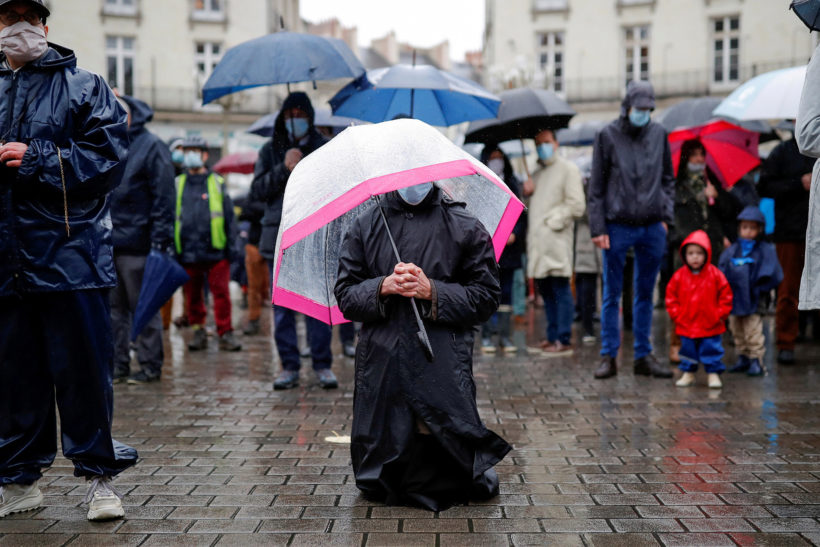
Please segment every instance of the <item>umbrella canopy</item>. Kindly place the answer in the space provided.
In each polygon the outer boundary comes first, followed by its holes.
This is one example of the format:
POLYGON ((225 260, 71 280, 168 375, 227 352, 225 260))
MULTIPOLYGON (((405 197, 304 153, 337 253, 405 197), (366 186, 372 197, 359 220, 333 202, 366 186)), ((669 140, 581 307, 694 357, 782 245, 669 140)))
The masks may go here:
POLYGON ((714 117, 728 118, 741 121, 754 120, 796 119, 807 67, 803 66, 772 71, 760 75, 742 84, 717 106, 713 112, 714 117))
MULTIPOLYGON (((671 106, 655 117, 655 121, 660 124, 669 132, 679 129, 704 125, 717 118, 712 113, 722 101, 722 98, 714 97, 699 97, 682 100, 671 106)), ((771 125, 761 120, 752 120, 741 122, 731 119, 726 119, 728 121, 745 129, 759 133, 761 142, 777 138, 771 125)))
POLYGON ((758 134, 722 120, 718 120, 702 126, 677 130, 669 134, 669 139, 673 164, 676 176, 680 161, 682 144, 690 140, 699 140, 705 148, 707 165, 727 188, 732 186, 747 173, 759 165, 760 161, 757 149, 758 145, 758 134))
POLYGON ((558 130, 556 134, 556 138, 561 146, 577 147, 592 145, 599 131, 609 123, 604 121, 589 121, 576 126, 558 130))
POLYGON ((532 138, 540 131, 546 129, 556 130, 567 127, 570 120, 576 113, 566 102, 551 91, 528 88, 520 88, 499 93, 502 103, 496 119, 486 119, 470 124, 464 142, 497 142, 525 138, 532 138))
POLYGON ((254 168, 258 155, 257 151, 245 151, 243 152, 233 153, 223 157, 213 166, 213 170, 218 173, 223 174, 233 173, 250 174, 254 173, 254 168))
MULTIPOLYGON (((352 118, 340 116, 334 116, 329 107, 320 107, 315 109, 315 118, 314 125, 320 127, 344 128, 353 125, 359 125, 366 122, 352 118)), ((273 135, 274 123, 280 111, 277 111, 261 117, 250 126, 245 132, 258 135, 265 137, 270 137, 273 135)))
POLYGON ((171 297, 178 288, 188 281, 189 277, 183 267, 176 262, 170 255, 152 249, 146 260, 141 287, 135 311, 132 319, 131 334, 131 341, 135 340, 151 319, 157 314, 160 309, 171 297))
POLYGON ((364 67, 343 40, 307 34, 282 31, 244 42, 228 50, 214 69, 203 88, 203 104, 207 104, 225 95, 259 86, 358 77, 364 73, 364 67))
POLYGON ((334 115, 351 117, 376 123, 391 120, 398 115, 406 115, 436 126, 448 126, 463 122, 496 116, 501 100, 476 83, 428 65, 412 65, 400 64, 391 67, 372 70, 344 87, 329 101, 334 115))
POLYGON ((820 31, 820 0, 793 0, 790 7, 804 24, 812 31, 820 31))
POLYGON ((333 293, 343 235, 354 218, 377 203, 373 197, 405 187, 431 181, 454 199, 466 203, 468 209, 492 235, 496 256, 500 255, 523 208, 522 204, 492 171, 451 142, 437 130, 417 120, 401 119, 374 125, 365 125, 346 129, 331 141, 302 160, 291 174, 285 192, 281 222, 276 248, 273 293, 273 302, 332 324, 344 322, 333 293))

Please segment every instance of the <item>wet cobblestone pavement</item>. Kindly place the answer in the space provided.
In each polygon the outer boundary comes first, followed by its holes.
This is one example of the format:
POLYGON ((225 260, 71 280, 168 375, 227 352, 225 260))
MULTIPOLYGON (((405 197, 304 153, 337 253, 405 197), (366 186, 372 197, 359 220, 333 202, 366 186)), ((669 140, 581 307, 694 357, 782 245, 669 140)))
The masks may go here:
POLYGON ((42 482, 46 502, 41 510, 0 520, 0 545, 418 545, 741 545, 820 545, 820 345, 799 346, 797 366, 770 365, 765 379, 725 374, 723 390, 708 390, 702 371, 694 388, 676 388, 671 381, 632 376, 631 351, 626 351, 616 379, 593 381, 597 347, 579 348, 572 357, 546 358, 532 355, 477 357, 475 369, 480 410, 487 425, 516 446, 498 467, 502 495, 485 503, 454 508, 441 513, 369 503, 359 496, 353 482, 347 445, 328 443, 327 438, 350 433, 353 361, 338 356, 334 365, 342 386, 337 391, 320 390, 306 362, 299 389, 274 393, 271 383, 275 372, 269 337, 244 337, 245 352, 220 354, 213 339, 206 353, 187 355, 182 336, 174 327, 166 338, 166 367, 161 384, 116 387, 115 437, 140 449, 141 462, 114 482, 125 495, 126 519, 104 523, 88 523, 81 504, 87 488, 60 455, 42 482))

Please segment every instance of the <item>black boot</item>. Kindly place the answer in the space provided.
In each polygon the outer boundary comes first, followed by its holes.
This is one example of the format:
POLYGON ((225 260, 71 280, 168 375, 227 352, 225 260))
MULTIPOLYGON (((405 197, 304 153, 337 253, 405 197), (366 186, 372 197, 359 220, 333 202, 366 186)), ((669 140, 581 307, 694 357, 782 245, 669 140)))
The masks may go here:
POLYGON ((650 375, 659 378, 672 378, 673 374, 672 370, 668 367, 660 364, 653 354, 649 354, 644 357, 635 360, 634 365, 634 374, 639 375, 650 375))
POLYGON ((617 375, 617 366, 615 357, 606 356, 602 356, 600 364, 593 375, 597 379, 605 379, 617 375))

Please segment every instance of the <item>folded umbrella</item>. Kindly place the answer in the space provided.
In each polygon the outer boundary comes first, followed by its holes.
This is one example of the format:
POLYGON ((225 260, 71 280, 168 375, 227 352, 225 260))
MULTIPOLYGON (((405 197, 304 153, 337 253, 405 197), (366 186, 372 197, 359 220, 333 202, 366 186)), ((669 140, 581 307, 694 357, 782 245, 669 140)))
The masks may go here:
POLYGON ((171 297, 178 288, 188 281, 189 277, 182 266, 178 264, 174 258, 167 254, 152 249, 147 257, 140 291, 135 312, 132 319, 131 334, 131 340, 134 341, 152 318, 157 314, 160 309, 171 297))
POLYGON ((203 88, 203 104, 207 104, 225 95, 259 86, 357 77, 364 73, 365 68, 343 40, 309 34, 281 31, 244 42, 228 50, 214 69, 203 88))
POLYGON ((713 117, 726 118, 742 121, 749 120, 763 120, 796 119, 807 67, 803 66, 777 70, 765 73, 755 77, 744 83, 736 89, 713 110, 713 117))
POLYGON ((677 130, 669 134, 669 139, 672 156, 673 165, 676 175, 680 162, 682 145, 688 140, 699 140, 705 148, 707 165, 715 174, 725 188, 731 187, 747 173, 759 165, 760 160, 757 148, 759 143, 757 133, 741 128, 723 120, 718 120, 702 126, 677 130))
POLYGON ((253 174, 254 168, 258 155, 257 151, 245 151, 230 154, 220 159, 213 167, 214 171, 221 174, 235 173, 246 174, 253 174))
POLYGON ((793 0, 790 7, 804 24, 808 27, 810 31, 820 31, 820 0, 793 0))

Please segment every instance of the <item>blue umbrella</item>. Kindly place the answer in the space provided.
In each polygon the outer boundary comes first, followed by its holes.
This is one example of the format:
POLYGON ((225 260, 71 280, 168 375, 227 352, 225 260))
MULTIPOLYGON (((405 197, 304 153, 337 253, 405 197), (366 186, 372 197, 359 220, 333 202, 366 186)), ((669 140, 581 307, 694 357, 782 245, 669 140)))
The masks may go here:
POLYGON ((820 31, 820 0, 793 0, 790 7, 804 24, 806 24, 810 31, 820 31))
MULTIPOLYGON (((364 123, 360 120, 339 116, 332 115, 331 109, 326 107, 315 108, 315 120, 314 125, 320 127, 343 128, 364 123)), ((250 126, 245 132, 258 135, 265 137, 270 137, 273 135, 274 123, 280 111, 277 111, 261 117, 250 126)))
POLYGON ((347 45, 342 40, 300 33, 281 31, 242 43, 228 50, 213 71, 203 88, 203 105, 225 95, 259 86, 345 78, 355 78, 363 74, 365 69, 347 45))
POLYGON ((345 116, 377 123, 393 119, 398 115, 406 115, 435 126, 448 126, 467 121, 496 117, 501 100, 476 83, 427 65, 400 65, 369 71, 340 90, 330 101, 333 113, 338 116, 345 116))
POLYGON ((131 338, 133 342, 148 323, 179 287, 189 280, 189 277, 183 268, 170 255, 151 249, 146 261, 140 292, 132 321, 131 338))

